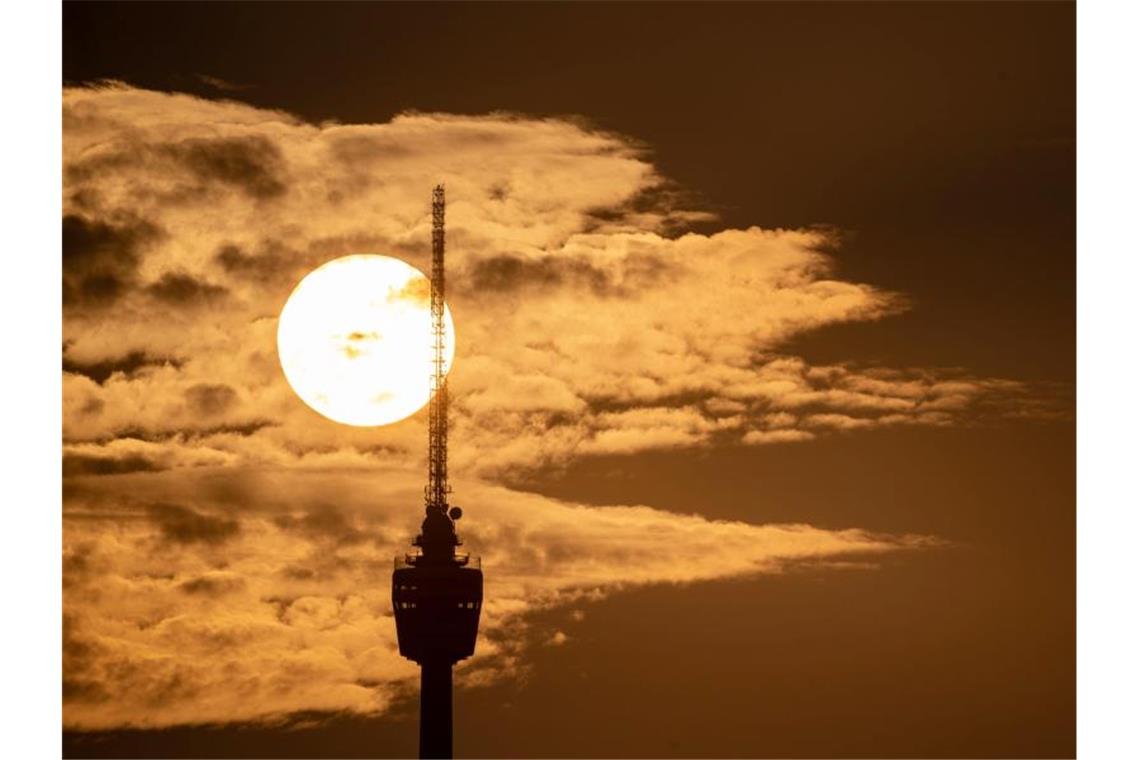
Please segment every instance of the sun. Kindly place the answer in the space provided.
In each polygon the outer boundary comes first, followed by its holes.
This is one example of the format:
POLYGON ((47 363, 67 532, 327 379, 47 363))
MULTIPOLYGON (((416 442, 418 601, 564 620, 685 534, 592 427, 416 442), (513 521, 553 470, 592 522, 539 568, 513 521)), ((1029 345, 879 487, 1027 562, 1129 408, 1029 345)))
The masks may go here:
MULTIPOLYGON (((277 340, 279 359, 289 385, 308 406, 331 420, 353 426, 377 426, 393 423, 412 415, 430 400, 432 341, 429 280, 419 270, 401 260, 383 255, 364 254, 347 256, 327 262, 304 277, 290 295, 279 317, 277 340)), ((455 333, 450 311, 445 307, 445 371, 449 370, 454 356, 455 333)))

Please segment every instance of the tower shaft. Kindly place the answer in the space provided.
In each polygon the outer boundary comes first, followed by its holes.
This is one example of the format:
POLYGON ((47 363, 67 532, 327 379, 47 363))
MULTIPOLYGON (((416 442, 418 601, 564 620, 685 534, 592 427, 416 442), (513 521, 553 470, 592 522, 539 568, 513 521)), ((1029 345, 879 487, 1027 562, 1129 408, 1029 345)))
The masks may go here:
POLYGON ((430 759, 451 758, 453 750, 452 703, 452 665, 449 659, 436 658, 425 661, 421 668, 421 680, 419 746, 420 757, 430 759))

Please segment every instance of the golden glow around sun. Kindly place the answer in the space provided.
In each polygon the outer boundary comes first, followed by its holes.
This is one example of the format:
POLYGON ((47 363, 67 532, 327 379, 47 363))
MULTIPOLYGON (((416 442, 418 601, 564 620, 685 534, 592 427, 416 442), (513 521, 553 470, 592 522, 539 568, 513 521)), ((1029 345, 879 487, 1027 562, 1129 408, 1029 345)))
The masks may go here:
MULTIPOLYGON (((376 426, 392 423, 408 417, 429 402, 432 349, 429 281, 419 270, 396 258, 364 254, 337 258, 310 272, 295 288, 280 314, 277 338, 279 359, 289 384, 305 403, 321 414, 337 422, 357 426, 376 426)), ((450 369, 455 347, 455 333, 450 311, 445 308, 446 369, 450 369)))

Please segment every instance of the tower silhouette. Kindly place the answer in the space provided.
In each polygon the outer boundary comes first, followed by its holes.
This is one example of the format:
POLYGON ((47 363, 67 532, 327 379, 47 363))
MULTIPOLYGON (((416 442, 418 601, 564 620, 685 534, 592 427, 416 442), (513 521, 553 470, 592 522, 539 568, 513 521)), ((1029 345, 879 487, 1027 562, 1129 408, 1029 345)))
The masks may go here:
POLYGON ((483 577, 478 559, 455 551, 462 543, 455 530, 455 523, 462 515, 462 509, 448 504, 450 489, 447 478, 448 394, 445 366, 444 294, 445 202, 443 185, 434 188, 432 210, 431 316, 434 346, 431 379, 432 393, 429 408, 429 446, 428 483, 425 489, 425 518, 413 545, 419 549, 398 557, 393 575, 392 595, 400 654, 421 666, 419 752, 421 758, 450 758, 452 754, 452 665, 474 653, 482 598, 483 577))

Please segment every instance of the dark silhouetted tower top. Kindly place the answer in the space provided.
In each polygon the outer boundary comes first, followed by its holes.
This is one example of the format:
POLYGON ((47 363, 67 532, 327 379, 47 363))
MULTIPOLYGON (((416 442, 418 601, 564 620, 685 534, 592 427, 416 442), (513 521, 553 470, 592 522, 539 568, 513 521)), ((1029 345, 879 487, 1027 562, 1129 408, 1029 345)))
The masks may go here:
POLYGON ((398 557, 393 575, 392 598, 401 655, 421 665, 420 757, 425 758, 450 758, 452 753, 452 717, 451 672, 453 664, 474 654, 482 597, 483 578, 478 559, 456 551, 462 543, 455 530, 455 521, 462 516, 461 508, 448 506, 450 490, 447 478, 447 428, 448 396, 445 370, 444 273, 445 234, 444 229, 445 203, 443 186, 435 187, 432 206, 433 225, 431 281, 431 313, 434 346, 431 378, 432 394, 429 407, 429 444, 428 483, 425 489, 425 514, 420 533, 412 543, 420 550, 398 557))

